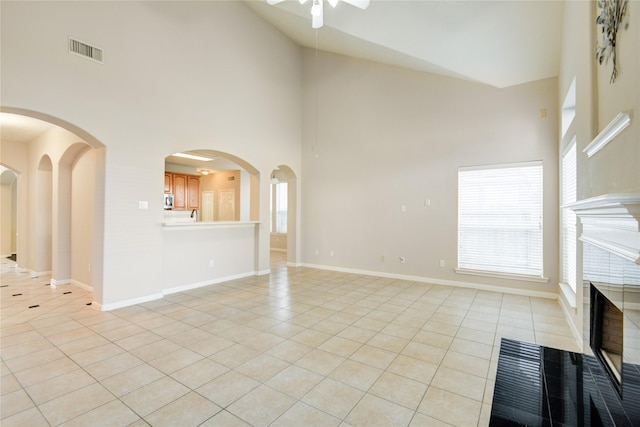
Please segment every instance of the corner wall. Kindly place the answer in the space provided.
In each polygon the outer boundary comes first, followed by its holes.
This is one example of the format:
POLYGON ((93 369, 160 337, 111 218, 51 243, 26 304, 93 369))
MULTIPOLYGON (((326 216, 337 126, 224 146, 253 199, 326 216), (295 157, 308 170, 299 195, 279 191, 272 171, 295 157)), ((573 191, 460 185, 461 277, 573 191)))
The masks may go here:
POLYGON ((303 240, 302 259, 308 265, 467 286, 554 297, 557 292, 558 224, 557 135, 558 129, 557 80, 548 79, 502 89, 466 81, 407 70, 322 52, 318 56, 318 112, 316 117, 315 51, 304 50, 304 144, 303 148, 304 192, 302 211, 303 240), (529 161, 542 159, 544 170, 544 273, 550 280, 545 284, 456 274, 457 258, 457 175, 459 167, 529 161), (399 257, 406 257, 406 263, 399 262, 399 257), (440 267, 440 260, 445 260, 445 267, 440 267))

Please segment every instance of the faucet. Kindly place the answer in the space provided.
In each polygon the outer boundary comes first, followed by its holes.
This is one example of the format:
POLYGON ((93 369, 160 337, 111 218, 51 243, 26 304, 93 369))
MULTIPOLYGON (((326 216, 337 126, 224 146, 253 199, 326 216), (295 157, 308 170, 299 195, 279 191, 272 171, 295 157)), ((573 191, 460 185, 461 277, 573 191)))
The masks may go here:
POLYGON ((195 209, 193 209, 190 216, 191 218, 195 218, 195 221, 197 221, 197 210, 195 209))

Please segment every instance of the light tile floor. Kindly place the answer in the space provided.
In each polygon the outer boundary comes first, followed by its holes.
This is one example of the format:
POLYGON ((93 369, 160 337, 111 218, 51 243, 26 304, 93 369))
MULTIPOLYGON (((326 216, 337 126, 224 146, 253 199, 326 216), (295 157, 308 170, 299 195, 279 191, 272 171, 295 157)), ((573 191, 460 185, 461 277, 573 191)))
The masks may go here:
POLYGON ((287 268, 280 254, 274 252, 271 275, 237 280, 168 296, 164 299, 104 313, 89 307, 91 293, 71 285, 51 288, 48 277, 31 278, 25 273, 17 273, 10 261, 2 260, 1 307, 1 426, 248 426, 484 426, 488 424, 500 339, 506 337, 574 351, 578 350, 557 301, 305 268, 287 268))

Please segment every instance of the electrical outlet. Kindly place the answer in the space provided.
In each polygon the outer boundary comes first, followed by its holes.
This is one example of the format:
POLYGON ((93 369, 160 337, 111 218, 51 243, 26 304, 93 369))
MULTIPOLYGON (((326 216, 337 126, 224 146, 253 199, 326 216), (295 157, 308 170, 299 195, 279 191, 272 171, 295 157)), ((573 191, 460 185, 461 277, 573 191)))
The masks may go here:
POLYGON ((213 259, 210 259, 209 262, 209 267, 214 267, 215 263, 213 259))
POLYGON ((406 213, 406 205, 402 205, 401 208, 401 212, 406 213))
POLYGON ((315 255, 319 255, 320 251, 319 253, 319 249, 315 249, 315 255))
POLYGON ((334 251, 330 251, 330 256, 333 257, 334 255, 334 251))
POLYGON ((440 261, 440 267, 445 267, 445 260, 443 259, 441 260, 440 261))

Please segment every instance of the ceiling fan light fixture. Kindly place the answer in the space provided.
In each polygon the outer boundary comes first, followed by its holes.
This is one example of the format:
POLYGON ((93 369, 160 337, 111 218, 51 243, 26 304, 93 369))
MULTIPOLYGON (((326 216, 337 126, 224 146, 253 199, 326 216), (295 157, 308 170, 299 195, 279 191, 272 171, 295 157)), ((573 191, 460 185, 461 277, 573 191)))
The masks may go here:
POLYGON ((315 17, 317 17, 322 16, 323 10, 323 1, 321 0, 313 0, 313 4, 311 10, 311 14, 315 17))
MULTIPOLYGON (((315 29, 321 28, 323 25, 323 6, 324 0, 312 0, 311 14, 312 16, 312 28, 315 29)), ((343 0, 344 2, 352 5, 361 9, 365 9, 369 6, 370 0, 343 0)), ((284 0, 266 0, 268 4, 273 5, 286 1, 284 0)), ((335 8, 339 1, 340 0, 327 0, 331 6, 335 8)), ((308 0, 299 0, 299 4, 303 4, 308 0)))

